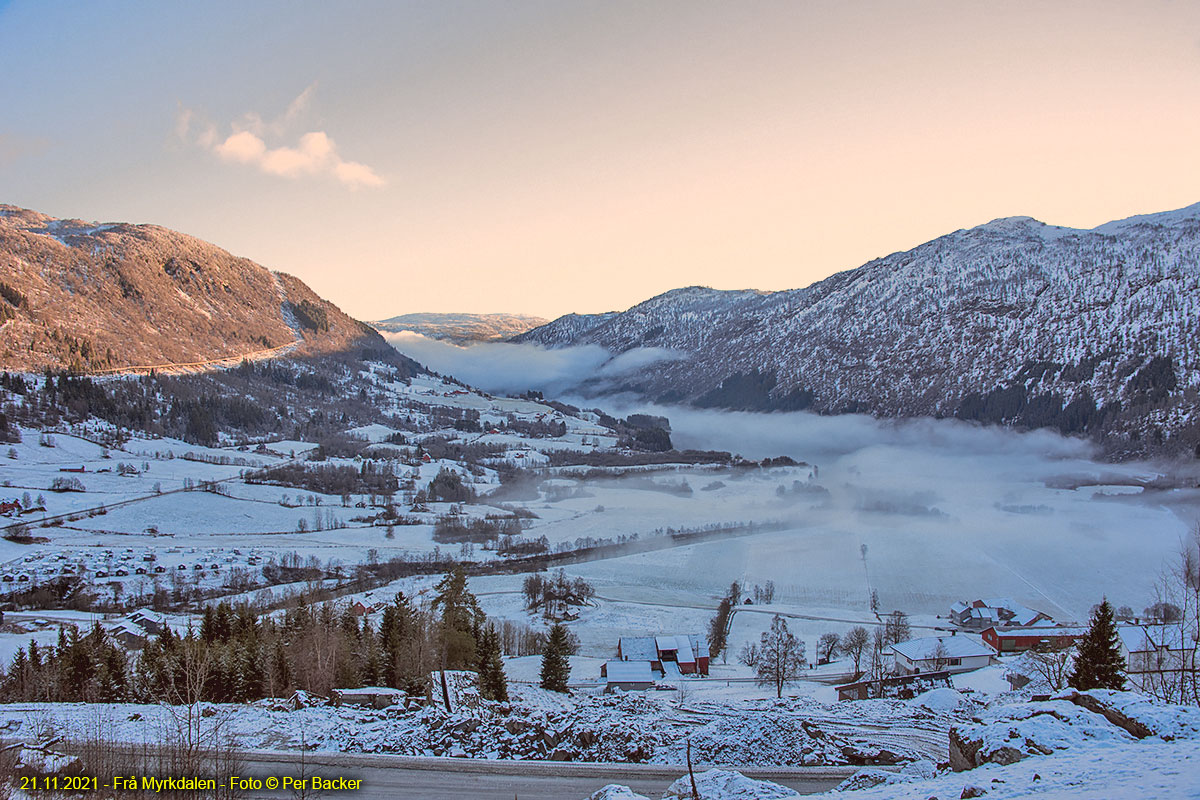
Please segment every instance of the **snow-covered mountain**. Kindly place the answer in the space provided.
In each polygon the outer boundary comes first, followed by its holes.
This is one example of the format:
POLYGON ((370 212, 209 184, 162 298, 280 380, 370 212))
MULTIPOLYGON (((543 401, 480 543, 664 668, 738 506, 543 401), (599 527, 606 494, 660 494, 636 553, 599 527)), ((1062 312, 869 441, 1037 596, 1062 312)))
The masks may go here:
POLYGON ((115 371, 130 367, 171 365, 168 369, 202 367, 221 361, 263 358, 275 355, 316 356, 364 348, 384 353, 391 351, 376 331, 344 314, 293 276, 273 271, 194 237, 156 226, 59 219, 14 206, 0 204, 0 369, 38 371, 44 368, 70 368, 80 371, 115 371))
POLYGON ((625 389, 655 400, 754 410, 811 408, 823 412, 864 411, 881 415, 944 415, 1072 431, 1116 432, 1196 446, 1193 424, 1200 387, 1200 204, 1174 211, 1133 217, 1086 230, 1050 226, 1025 216, 1000 219, 865 264, 801 289, 775 292, 723 291, 694 287, 668 292, 620 313, 565 317, 515 338, 552 347, 595 343, 617 353, 640 347, 670 348, 681 357, 656 363, 619 386, 591 384, 593 393, 625 389))
POLYGON ((517 314, 422 313, 412 313, 370 323, 373 327, 382 332, 395 333, 410 331, 430 338, 447 340, 459 344, 466 344, 507 339, 546 324, 548 320, 540 317, 517 314))

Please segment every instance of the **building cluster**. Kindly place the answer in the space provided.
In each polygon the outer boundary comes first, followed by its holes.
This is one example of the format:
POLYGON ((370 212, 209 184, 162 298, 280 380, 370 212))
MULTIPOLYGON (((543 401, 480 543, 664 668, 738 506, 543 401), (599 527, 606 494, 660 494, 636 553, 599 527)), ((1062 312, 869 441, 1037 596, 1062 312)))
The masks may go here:
POLYGON ((650 689, 659 678, 677 678, 686 675, 709 676, 709 657, 704 637, 698 634, 673 634, 667 635, 632 637, 621 637, 618 642, 617 657, 601 666, 601 675, 606 681, 605 692, 620 689, 626 691, 650 689))
MULTIPOLYGON (((955 603, 950 610, 950 619, 957 629, 943 635, 918 638, 890 645, 893 673, 882 679, 866 680, 838 687, 840 699, 865 699, 869 697, 908 697, 923 689, 949 682, 950 675, 972 671, 992 664, 998 656, 1019 654, 1034 650, 1059 650, 1071 647, 1087 635, 1088 625, 1056 623, 1048 614, 1024 606, 1008 598, 994 598, 955 603)), ((1135 620, 1117 625, 1120 649, 1127 667, 1126 676, 1132 689, 1150 690, 1172 675, 1195 669, 1193 648, 1180 624, 1146 623, 1135 620)))

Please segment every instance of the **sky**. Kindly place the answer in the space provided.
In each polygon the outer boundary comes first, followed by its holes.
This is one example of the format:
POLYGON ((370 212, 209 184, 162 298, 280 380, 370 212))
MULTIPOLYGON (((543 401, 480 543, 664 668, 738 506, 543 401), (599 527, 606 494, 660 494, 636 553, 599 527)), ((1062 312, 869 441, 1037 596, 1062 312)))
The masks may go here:
POLYGON ((370 320, 415 312, 513 312, 545 316, 618 310, 679 286, 793 289, 963 227, 1014 214, 1075 227, 1193 204, 1200 190, 1200 4, 1185 2, 735 2, 518 1, 168 3, 0 1, 0 200, 61 217, 161 224, 202 238, 273 269, 291 272, 355 317, 370 320))

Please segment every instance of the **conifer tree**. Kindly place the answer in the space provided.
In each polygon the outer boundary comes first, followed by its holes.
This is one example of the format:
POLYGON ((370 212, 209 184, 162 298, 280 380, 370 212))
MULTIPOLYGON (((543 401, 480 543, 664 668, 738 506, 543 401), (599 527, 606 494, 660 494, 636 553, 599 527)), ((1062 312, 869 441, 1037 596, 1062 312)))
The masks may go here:
POLYGON ((1074 669, 1068 681, 1069 685, 1079 690, 1102 689, 1123 690, 1125 685, 1124 673, 1126 665, 1120 651, 1113 610, 1105 597, 1099 606, 1094 610, 1088 631, 1079 644, 1074 669))
POLYGON ((481 696, 485 699, 499 701, 508 701, 507 682, 500 650, 499 638, 493 624, 482 632, 481 652, 479 668, 481 696))
POLYGON ((570 670, 569 657, 570 647, 566 629, 561 623, 557 623, 551 627, 541 666, 540 681, 541 688, 566 693, 570 670))
POLYGON ((276 641, 272 666, 272 679, 276 695, 280 696, 290 688, 292 683, 292 676, 290 664, 281 642, 276 641))
POLYGON ((483 614, 474 595, 468 589, 465 571, 461 565, 457 565, 434 587, 437 593, 431 606, 434 611, 441 613, 441 628, 443 669, 471 669, 478 661, 476 636, 483 614))

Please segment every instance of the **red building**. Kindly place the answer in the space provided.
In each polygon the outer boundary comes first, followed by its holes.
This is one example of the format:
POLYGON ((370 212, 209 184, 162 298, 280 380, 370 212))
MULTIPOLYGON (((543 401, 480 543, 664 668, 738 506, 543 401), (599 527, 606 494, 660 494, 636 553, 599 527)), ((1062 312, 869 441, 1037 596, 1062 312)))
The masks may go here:
POLYGON ((1086 627, 1045 626, 1017 627, 1002 627, 992 626, 982 632, 983 641, 1001 654, 1018 653, 1027 651, 1043 645, 1054 648, 1066 647, 1074 643, 1086 634, 1086 627))
POLYGON ((697 634, 690 635, 673 635, 646 637, 623 637, 619 639, 617 653, 618 659, 622 661, 649 661, 652 670, 664 675, 677 670, 681 674, 699 674, 707 677, 709 673, 709 658, 703 637, 697 634))

